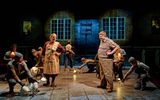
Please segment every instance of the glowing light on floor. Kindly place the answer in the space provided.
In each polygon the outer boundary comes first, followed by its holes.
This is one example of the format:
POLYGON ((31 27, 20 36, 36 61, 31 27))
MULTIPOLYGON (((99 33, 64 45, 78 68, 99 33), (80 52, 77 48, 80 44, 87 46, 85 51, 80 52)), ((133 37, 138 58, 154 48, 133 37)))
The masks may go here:
POLYGON ((74 70, 73 73, 76 73, 78 71, 74 70))
POLYGON ((73 80, 76 81, 77 77, 78 76, 74 74, 73 76, 73 80))
POLYGON ((120 87, 117 87, 117 97, 120 98, 122 94, 121 92, 122 92, 120 87))

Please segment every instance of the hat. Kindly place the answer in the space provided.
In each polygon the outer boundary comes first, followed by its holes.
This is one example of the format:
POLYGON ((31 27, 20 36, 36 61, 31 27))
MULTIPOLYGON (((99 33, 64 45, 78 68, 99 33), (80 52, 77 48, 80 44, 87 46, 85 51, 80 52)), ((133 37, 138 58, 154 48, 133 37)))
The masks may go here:
POLYGON ((136 60, 134 57, 130 57, 128 60, 129 63, 135 62, 136 60))
POLYGON ((15 57, 15 59, 18 59, 23 57, 23 54, 22 54, 18 52, 16 52, 15 57))
POLYGON ((81 57, 81 61, 84 61, 85 60, 84 56, 82 59, 81 57))
POLYGON ((34 49, 31 50, 32 53, 37 51, 34 49))
POLYGON ((43 48, 42 47, 38 47, 38 50, 42 50, 43 48))

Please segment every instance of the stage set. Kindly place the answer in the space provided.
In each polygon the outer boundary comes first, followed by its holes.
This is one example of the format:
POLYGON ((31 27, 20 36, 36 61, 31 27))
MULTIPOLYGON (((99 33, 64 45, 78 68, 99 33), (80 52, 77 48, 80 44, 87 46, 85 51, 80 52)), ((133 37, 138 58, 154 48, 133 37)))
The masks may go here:
MULTIPOLYGON (((8 0, 1 2, 1 13, 0 20, 1 18, 0 45, 0 100, 72 100, 159 100, 160 96, 160 24, 160 7, 158 1, 153 0, 144 2, 139 0, 99 0, 95 1, 77 0, 44 0, 42 1, 26 0, 19 1, 15 0, 8 0), (93 68, 90 72, 86 65, 82 69, 78 69, 82 63, 83 58, 94 59, 99 49, 100 43, 105 41, 99 39, 99 32, 103 31, 106 32, 108 38, 109 38, 119 45, 126 53, 124 58, 122 73, 123 71, 124 76, 131 66, 128 60, 131 56, 144 63, 150 67, 151 81, 147 82, 145 91, 133 89, 136 82, 136 76, 134 72, 129 76, 123 84, 117 76, 113 83, 113 91, 108 93, 105 89, 96 87, 100 85, 100 80, 97 75, 97 70, 93 68), (15 96, 8 95, 9 87, 5 76, 6 72, 6 65, 8 61, 4 61, 4 56, 7 51, 11 49, 10 47, 12 44, 16 44, 17 52, 23 53, 23 57, 29 68, 35 66, 35 59, 32 52, 37 51, 41 52, 44 45, 50 38, 51 33, 52 34, 51 39, 56 41, 56 47, 48 49, 52 55, 54 50, 56 56, 60 56, 57 62, 53 63, 60 63, 60 73, 55 79, 56 86, 49 87, 42 85, 46 82, 39 77, 37 77, 38 81, 34 85, 30 83, 30 87, 34 87, 39 90, 25 92, 18 83, 15 87, 15 96), (69 70, 69 67, 65 68, 65 58, 66 54, 59 55, 60 48, 63 47, 65 48, 69 41, 71 43, 72 49, 74 52, 73 63, 72 61, 73 68, 69 70)), ((27 84, 28 80, 24 79, 23 82, 27 84)), ((53 43, 53 41, 49 41, 49 45, 53 43)), ((114 46, 109 47, 112 51, 114 46)), ((53 47, 48 45, 45 47, 53 47)))

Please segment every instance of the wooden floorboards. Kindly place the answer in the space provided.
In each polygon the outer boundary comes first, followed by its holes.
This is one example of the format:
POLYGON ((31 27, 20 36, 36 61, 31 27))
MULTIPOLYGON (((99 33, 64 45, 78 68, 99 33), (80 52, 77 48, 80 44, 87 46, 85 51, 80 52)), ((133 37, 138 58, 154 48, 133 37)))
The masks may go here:
MULTIPOLYGON (((69 71, 64 71, 64 69, 61 69, 61 73, 58 76, 56 80, 57 87, 45 87, 44 88, 43 83, 39 83, 39 88, 40 92, 33 96, 29 95, 30 96, 24 96, 19 94, 20 86, 17 84, 15 88, 16 94, 15 96, 11 97, 7 97, 8 86, 6 81, 0 81, 0 100, 159 100, 160 96, 160 89, 153 84, 152 82, 148 82, 147 84, 147 88, 145 91, 135 90, 133 86, 134 86, 135 80, 135 74, 132 74, 128 79, 123 85, 118 81, 114 81, 114 87, 113 92, 109 93, 107 93, 105 89, 98 88, 96 87, 100 84, 100 80, 96 77, 96 73, 95 72, 91 73, 85 73, 85 70, 82 71, 84 72, 73 73, 73 70, 69 71)), ((124 70, 123 72, 125 73, 126 71, 124 70)))

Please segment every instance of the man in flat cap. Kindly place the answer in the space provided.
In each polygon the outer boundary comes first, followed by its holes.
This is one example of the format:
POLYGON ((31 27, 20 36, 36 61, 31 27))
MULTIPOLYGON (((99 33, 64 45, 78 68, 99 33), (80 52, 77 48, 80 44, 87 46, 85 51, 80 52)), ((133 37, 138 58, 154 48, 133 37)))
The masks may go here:
POLYGON ((17 52, 16 53, 14 59, 8 62, 7 66, 8 68, 7 74, 6 77, 7 75, 7 80, 9 87, 9 94, 13 95, 15 94, 14 91, 14 86, 18 83, 22 86, 26 85, 21 81, 24 79, 28 78, 29 83, 30 82, 34 82, 37 80, 33 79, 33 77, 30 72, 25 61, 24 62, 23 55, 21 53, 17 52))
POLYGON ((150 67, 142 62, 138 61, 136 58, 132 57, 131 56, 128 60, 128 61, 131 65, 130 69, 126 72, 122 81, 123 83, 125 81, 130 74, 131 74, 134 70, 137 75, 137 80, 135 84, 135 89, 137 89, 142 90, 142 91, 146 89, 146 82, 150 80, 151 77, 150 77, 149 73, 150 67))

